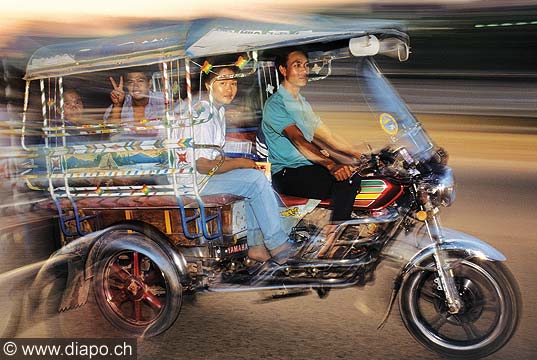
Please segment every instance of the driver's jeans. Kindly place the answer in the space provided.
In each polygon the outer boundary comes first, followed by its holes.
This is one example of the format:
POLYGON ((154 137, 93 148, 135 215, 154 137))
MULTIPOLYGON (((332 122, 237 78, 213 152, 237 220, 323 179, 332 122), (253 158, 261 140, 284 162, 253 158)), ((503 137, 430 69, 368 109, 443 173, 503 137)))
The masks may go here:
POLYGON ((201 195, 226 194, 231 194, 244 197, 246 205, 247 237, 247 241, 249 246, 265 245, 269 251, 278 247, 288 240, 288 235, 284 232, 280 218, 279 207, 275 195, 270 183, 267 179, 260 171, 253 169, 237 169, 227 172, 213 175, 201 192, 201 195))
POLYGON ((296 168, 285 168, 272 176, 273 187, 280 193, 288 195, 322 200, 331 199, 332 214, 331 221, 336 223, 350 219, 356 195, 360 190, 361 179, 359 175, 355 174, 351 179, 343 181, 337 181, 326 168, 316 164, 309 166, 304 166, 296 168))

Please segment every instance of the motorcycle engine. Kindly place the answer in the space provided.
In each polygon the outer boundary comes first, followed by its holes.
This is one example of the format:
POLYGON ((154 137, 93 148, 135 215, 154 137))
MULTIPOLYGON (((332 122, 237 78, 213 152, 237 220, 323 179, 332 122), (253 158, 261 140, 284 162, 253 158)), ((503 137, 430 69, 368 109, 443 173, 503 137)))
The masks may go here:
MULTIPOLYGON (((380 224, 372 223, 365 223, 346 226, 335 241, 324 243, 324 241, 311 246, 318 246, 318 248, 323 254, 322 247, 326 246, 330 246, 330 251, 324 252, 323 258, 342 259, 348 259, 360 257, 364 255, 372 244, 376 243, 384 227, 380 224)), ((330 214, 330 210, 325 208, 317 208, 302 219, 297 226, 294 227, 290 235, 294 240, 299 242, 317 238, 318 234, 320 239, 327 237, 321 233, 327 224, 329 224, 330 214)), ((353 214, 353 217, 357 218, 365 216, 372 216, 362 214, 353 214)))

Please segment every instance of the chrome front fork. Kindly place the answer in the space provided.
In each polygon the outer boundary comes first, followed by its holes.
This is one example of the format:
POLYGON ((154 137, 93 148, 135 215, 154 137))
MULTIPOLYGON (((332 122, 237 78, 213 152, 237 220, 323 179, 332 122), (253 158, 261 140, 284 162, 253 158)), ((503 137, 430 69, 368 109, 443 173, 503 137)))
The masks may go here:
POLYGON ((440 247, 444 240, 440 224, 437 215, 431 215, 425 221, 426 227, 430 238, 435 244, 434 258, 437 270, 439 282, 435 282, 439 290, 443 290, 447 299, 448 310, 450 314, 457 314, 461 309, 463 305, 453 278, 453 274, 449 264, 446 260, 443 252, 440 247))

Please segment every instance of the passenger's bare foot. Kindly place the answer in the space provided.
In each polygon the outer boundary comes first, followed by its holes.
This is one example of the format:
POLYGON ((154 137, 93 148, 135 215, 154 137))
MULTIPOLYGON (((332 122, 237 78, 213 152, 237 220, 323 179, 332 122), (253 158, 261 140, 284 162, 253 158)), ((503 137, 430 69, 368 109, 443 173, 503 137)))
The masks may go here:
POLYGON ((271 256, 269 252, 264 245, 258 245, 256 246, 249 247, 248 252, 248 257, 253 260, 263 262, 267 261, 271 256))
POLYGON ((288 250, 292 245, 288 240, 281 245, 274 249, 270 251, 271 256, 275 256, 283 252, 288 250))
POLYGON ((298 243, 289 240, 284 243, 276 248, 270 251, 273 261, 278 264, 281 265, 285 263, 290 259, 294 257, 302 246, 302 244, 298 243))

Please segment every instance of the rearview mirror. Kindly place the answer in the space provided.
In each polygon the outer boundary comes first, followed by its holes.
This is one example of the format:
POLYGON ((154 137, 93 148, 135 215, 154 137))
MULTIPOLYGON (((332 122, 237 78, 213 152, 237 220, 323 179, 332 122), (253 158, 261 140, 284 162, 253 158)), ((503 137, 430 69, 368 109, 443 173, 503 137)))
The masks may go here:
POLYGON ((380 45, 379 54, 391 57, 397 59, 402 62, 408 60, 409 54, 410 53, 408 44, 402 40, 398 38, 388 38, 380 40, 380 45))
POLYGON ((368 56, 372 56, 378 54, 380 47, 380 43, 377 37, 373 35, 364 36, 350 39, 349 44, 349 49, 352 55, 357 57, 368 56))

